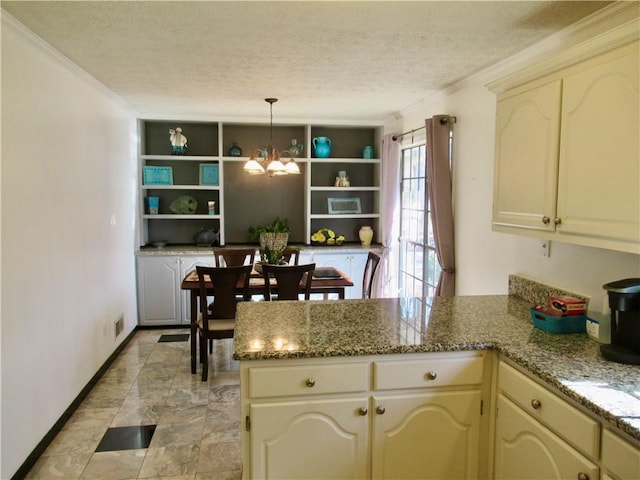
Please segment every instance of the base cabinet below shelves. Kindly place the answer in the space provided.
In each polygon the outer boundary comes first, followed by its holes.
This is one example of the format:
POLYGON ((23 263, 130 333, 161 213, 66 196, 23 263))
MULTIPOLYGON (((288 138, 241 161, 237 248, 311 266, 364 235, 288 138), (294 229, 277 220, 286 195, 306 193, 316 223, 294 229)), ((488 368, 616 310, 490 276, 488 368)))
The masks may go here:
POLYGON ((190 305, 188 292, 180 290, 180 283, 187 273, 195 269, 196 265, 213 265, 213 257, 167 256, 139 256, 137 260, 138 306, 138 320, 140 325, 148 326, 190 324, 190 305))
POLYGON ((345 293, 345 299, 358 299, 362 298, 362 282, 366 263, 368 255, 368 250, 363 252, 343 253, 326 253, 314 252, 309 254, 303 252, 299 263, 316 263, 316 268, 323 267, 335 267, 347 274, 354 283, 353 287, 346 288, 345 293))

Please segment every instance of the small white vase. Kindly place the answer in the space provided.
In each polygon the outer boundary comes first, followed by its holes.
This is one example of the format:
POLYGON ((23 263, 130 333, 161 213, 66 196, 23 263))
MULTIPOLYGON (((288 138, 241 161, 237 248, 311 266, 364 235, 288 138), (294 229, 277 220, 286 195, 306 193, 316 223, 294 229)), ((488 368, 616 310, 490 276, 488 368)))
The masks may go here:
POLYGON ((374 233, 370 226, 362 226, 359 231, 359 237, 361 241, 362 246, 370 246, 373 238, 374 233))

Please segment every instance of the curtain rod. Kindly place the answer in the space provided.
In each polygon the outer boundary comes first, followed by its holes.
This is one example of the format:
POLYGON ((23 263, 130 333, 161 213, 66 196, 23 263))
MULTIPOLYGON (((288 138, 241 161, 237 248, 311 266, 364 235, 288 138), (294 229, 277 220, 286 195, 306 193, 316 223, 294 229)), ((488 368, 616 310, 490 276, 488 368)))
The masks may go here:
MULTIPOLYGON (((392 136, 392 140, 395 141, 407 134, 412 134, 416 132, 426 128, 426 126, 422 126, 400 134, 392 136)), ((440 124, 444 125, 450 121, 450 122, 455 124, 457 120, 455 116, 448 116, 440 119, 440 124)))

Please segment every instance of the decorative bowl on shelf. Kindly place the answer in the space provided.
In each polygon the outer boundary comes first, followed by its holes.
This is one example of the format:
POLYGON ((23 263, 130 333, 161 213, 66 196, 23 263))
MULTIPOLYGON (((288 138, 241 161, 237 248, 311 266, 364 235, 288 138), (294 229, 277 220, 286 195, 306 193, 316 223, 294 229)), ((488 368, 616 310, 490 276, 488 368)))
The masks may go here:
POLYGON ((314 233, 311 237, 311 241, 312 245, 325 246, 338 246, 342 244, 346 238, 342 235, 336 235, 334 231, 330 229, 326 228, 321 228, 314 233))
POLYGON ((154 247, 159 248, 163 248, 166 246, 167 242, 165 241, 152 241, 151 243, 154 247))

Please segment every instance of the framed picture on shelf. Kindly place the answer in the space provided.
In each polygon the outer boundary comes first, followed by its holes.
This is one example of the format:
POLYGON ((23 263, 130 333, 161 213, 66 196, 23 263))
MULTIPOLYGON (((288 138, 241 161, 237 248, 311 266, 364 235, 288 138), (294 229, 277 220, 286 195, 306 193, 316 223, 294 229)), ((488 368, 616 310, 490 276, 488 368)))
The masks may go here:
POLYGON ((347 198, 328 198, 328 214, 361 214, 361 203, 360 198, 356 197, 351 197, 347 198))
POLYGON ((200 170, 199 181, 200 185, 206 185, 219 186, 219 168, 217 164, 200 164, 200 170))
POLYGON ((172 167, 154 166, 143 166, 143 185, 173 185, 173 174, 172 167))

